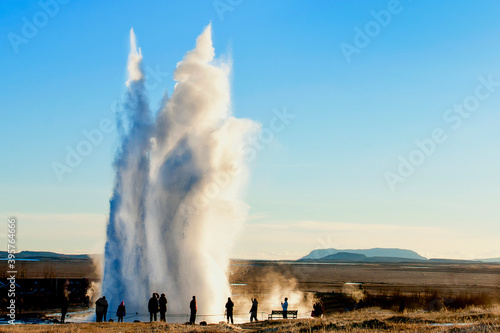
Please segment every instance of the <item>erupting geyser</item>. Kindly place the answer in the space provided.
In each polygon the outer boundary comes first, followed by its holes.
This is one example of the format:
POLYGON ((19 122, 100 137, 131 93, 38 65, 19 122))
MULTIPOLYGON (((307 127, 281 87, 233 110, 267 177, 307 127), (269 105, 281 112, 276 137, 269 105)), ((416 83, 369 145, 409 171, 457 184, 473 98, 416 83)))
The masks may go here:
POLYGON ((128 66, 127 94, 122 114, 117 123, 121 142, 115 159, 116 181, 111 201, 107 236, 102 294, 106 296, 112 312, 123 299, 129 313, 147 312, 147 302, 152 292, 167 293, 169 313, 188 313, 190 297, 197 295, 199 314, 221 314, 230 291, 227 276, 230 248, 247 215, 248 207, 240 198, 247 176, 244 152, 246 137, 258 129, 258 125, 250 120, 233 118, 230 103, 229 65, 221 60, 215 61, 211 38, 211 25, 198 37, 195 49, 187 53, 184 59, 178 63, 174 76, 176 84, 172 94, 154 117, 148 105, 141 66, 142 57, 141 50, 137 48, 134 34, 131 29, 131 49, 128 66))

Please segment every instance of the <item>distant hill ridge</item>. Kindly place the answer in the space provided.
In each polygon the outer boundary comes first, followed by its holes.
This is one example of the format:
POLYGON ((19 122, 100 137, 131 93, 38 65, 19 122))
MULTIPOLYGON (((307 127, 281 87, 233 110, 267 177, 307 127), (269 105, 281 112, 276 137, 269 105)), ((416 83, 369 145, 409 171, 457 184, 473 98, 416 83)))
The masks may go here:
POLYGON ((480 259, 477 260, 484 262, 489 263, 500 263, 500 257, 496 258, 492 258, 480 259))
POLYGON ((298 260, 318 260, 320 259, 325 260, 329 256, 335 255, 339 253, 348 253, 352 254, 363 255, 368 258, 373 257, 399 258, 417 260, 428 260, 414 251, 410 250, 395 248, 383 248, 361 249, 349 249, 341 250, 330 248, 332 249, 319 249, 311 251, 309 254, 298 260))
POLYGON ((342 250, 330 248, 331 249, 317 249, 312 251, 307 255, 299 259, 298 261, 314 261, 341 262, 396 262, 419 261, 424 261, 440 263, 472 263, 476 262, 493 263, 500 263, 500 258, 494 258, 467 260, 439 258, 431 258, 429 259, 420 255, 416 252, 411 250, 395 248, 382 248, 360 249, 344 249, 342 250))
MULTIPOLYGON (((92 258, 87 254, 63 254, 51 252, 41 251, 22 251, 15 254, 16 259, 26 259, 49 260, 59 260, 78 259, 83 260, 92 258)), ((0 258, 5 260, 8 256, 8 251, 0 251, 0 258)))
MULTIPOLYGON (((380 262, 424 261, 448 263, 471 263, 475 262, 494 263, 500 263, 500 258, 489 258, 470 260, 466 260, 439 258, 434 258, 428 259, 420 255, 414 251, 396 248, 349 249, 341 250, 333 249, 319 249, 311 251, 309 254, 299 259, 298 261, 322 261, 380 262)), ((102 254, 64 254, 45 251, 22 251, 16 254, 16 259, 25 260, 90 260, 93 256, 102 257, 102 254)), ((0 260, 6 260, 8 256, 8 251, 0 251, 0 260)))

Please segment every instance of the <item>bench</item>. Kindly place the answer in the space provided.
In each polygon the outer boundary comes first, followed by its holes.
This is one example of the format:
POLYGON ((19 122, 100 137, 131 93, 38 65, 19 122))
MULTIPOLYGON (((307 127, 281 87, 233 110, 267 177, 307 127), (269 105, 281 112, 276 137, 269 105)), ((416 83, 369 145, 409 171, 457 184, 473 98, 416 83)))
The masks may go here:
MULTIPOLYGON (((268 315, 268 320, 273 319, 273 317, 276 317, 283 318, 283 311, 281 310, 272 310, 272 313, 268 315)), ((298 310, 288 310, 287 313, 287 318, 290 319, 295 319, 297 318, 298 310)))

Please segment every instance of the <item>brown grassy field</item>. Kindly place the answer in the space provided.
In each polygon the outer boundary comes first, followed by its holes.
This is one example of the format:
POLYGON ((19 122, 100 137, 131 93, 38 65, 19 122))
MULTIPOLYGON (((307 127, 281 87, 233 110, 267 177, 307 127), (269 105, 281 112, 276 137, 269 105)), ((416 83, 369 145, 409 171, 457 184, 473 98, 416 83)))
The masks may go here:
POLYGON ((337 315, 321 319, 309 319, 262 321, 255 323, 249 323, 233 325, 219 324, 210 324, 206 326, 194 326, 175 324, 153 323, 98 323, 47 325, 26 325, 4 326, 0 327, 0 332, 18 333, 22 332, 39 333, 52 332, 57 333, 70 332, 87 333, 94 332, 99 333, 110 332, 114 333, 123 332, 458 332, 500 332, 500 307, 491 308, 470 308, 458 311, 425 312, 421 311, 398 314, 391 311, 370 308, 337 315))
MULTIPOLYGON (((74 259, 70 260, 35 261, 33 262, 27 261, 20 261, 16 262, 17 273, 16 278, 21 279, 53 279, 57 278, 62 279, 79 279, 83 278, 94 279, 100 279, 99 271, 92 260, 81 260, 74 259)), ((6 260, 0 265, 3 269, 0 273, 0 278, 7 278, 6 260)))
MULTIPOLYGON (((246 313, 250 297, 259 297, 259 318, 266 318, 272 309, 279 309, 279 301, 282 297, 296 294, 303 298, 303 303, 291 303, 290 307, 298 310, 301 318, 309 317, 313 299, 319 296, 327 303, 327 317, 320 320, 306 319, 239 324, 232 326, 213 324, 204 327, 173 324, 125 323, 76 323, 61 325, 18 325, 14 327, 0 326, 0 332, 134 332, 138 331, 157 332, 227 332, 236 331, 259 332, 372 332, 376 331, 391 332, 401 331, 412 332, 500 332, 500 309, 497 305, 500 299, 500 265, 481 263, 441 263, 437 262, 411 263, 367 263, 307 264, 292 262, 247 261, 233 260, 229 278, 233 284, 232 290, 238 313, 246 313), (357 310, 346 312, 346 303, 338 303, 338 297, 351 292, 346 290, 346 282, 355 292, 360 293, 365 305, 357 310), (402 314, 397 312, 399 303, 403 298, 406 303, 406 311, 402 314), (430 308, 429 305, 438 303, 438 307, 430 308)), ((91 261, 63 261, 48 262, 24 262, 21 267, 24 279, 86 278, 97 281, 101 276, 91 261)))
MULTIPOLYGON (((365 263, 307 264, 296 262, 250 261, 232 260, 229 279, 233 283, 245 284, 245 290, 265 290, 273 287, 269 277, 279 275, 285 279, 297 281, 296 288, 305 291, 322 292, 341 291, 345 282, 357 282, 362 283, 365 289, 381 292, 390 291, 420 291, 433 288, 446 289, 456 292, 492 293, 500 295, 500 264, 474 263, 444 263, 428 262, 406 263, 365 263)), ((36 279, 73 279, 86 278, 99 281, 101 268, 90 260, 58 260, 56 261, 19 262, 17 278, 36 279)), ((6 268, 0 272, 0 278, 5 278, 6 268)))
POLYGON ((470 305, 481 306, 490 306, 500 303, 500 265, 481 263, 456 263, 424 262, 402 263, 364 263, 308 264, 288 262, 283 263, 269 262, 239 262, 233 262, 230 280, 237 285, 233 286, 233 294, 246 295, 267 295, 275 293, 278 284, 287 294, 294 291, 316 295, 331 303, 326 313, 333 313, 344 310, 346 303, 339 305, 339 294, 355 292, 357 300, 363 299, 363 306, 377 306, 397 311, 400 303, 404 299, 407 310, 426 309, 440 309, 443 305, 450 309, 459 309, 470 305), (346 290, 346 282, 350 286, 351 290, 346 290))
POLYGON ((398 290, 411 292, 437 288, 441 290, 446 289, 456 292, 492 293, 500 295, 500 264, 474 263, 444 263, 428 262, 406 263, 362 263, 314 264, 262 262, 254 262, 252 266, 248 266, 242 261, 240 266, 233 266, 230 281, 251 284, 255 284, 255 288, 267 284, 266 277, 270 271, 290 279, 295 279, 298 283, 298 288, 303 291, 326 292, 335 291, 340 292, 345 282, 357 282, 362 283, 364 289, 381 292, 398 290))

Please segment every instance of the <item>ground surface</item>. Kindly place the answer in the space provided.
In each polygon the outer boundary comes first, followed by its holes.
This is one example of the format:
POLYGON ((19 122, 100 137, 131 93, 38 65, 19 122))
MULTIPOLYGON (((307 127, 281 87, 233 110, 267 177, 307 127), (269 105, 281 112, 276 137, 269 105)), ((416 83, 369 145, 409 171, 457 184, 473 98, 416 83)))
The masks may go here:
POLYGON ((340 291, 346 282, 358 282, 363 284, 363 290, 382 292, 398 290, 411 292, 434 288, 445 289, 458 293, 466 292, 481 293, 485 292, 489 293, 500 294, 500 264, 476 263, 443 263, 427 261, 421 262, 395 263, 348 263, 314 264, 298 262, 243 262, 233 261, 231 282, 246 283, 249 288, 272 288, 271 284, 266 283, 266 277, 271 272, 290 278, 294 278, 298 283, 297 288, 303 291, 325 292, 340 291))
MULTIPOLYGON (((134 332, 138 331, 155 332, 169 331, 174 332, 310 332, 314 331, 359 332, 387 331, 428 332, 500 332, 499 309, 494 306, 500 298, 500 265, 481 263, 441 263, 437 262, 308 264, 292 262, 244 261, 232 260, 230 279, 237 312, 245 315, 236 322, 247 321, 251 297, 259 297, 259 319, 266 318, 272 309, 280 309, 279 302, 284 296, 303 295, 308 297, 300 305, 297 300, 291 307, 299 310, 299 317, 308 318, 312 308, 311 297, 321 296, 325 301, 328 317, 322 320, 311 320, 307 319, 239 324, 232 326, 213 324, 206 327, 141 323, 86 323, 58 325, 19 325, 15 327, 0 325, 0 332, 134 332), (364 308, 344 313, 347 303, 339 303, 339 297, 346 293, 346 285, 358 288, 364 295, 364 308), (450 312, 452 295, 463 295, 463 304, 471 301, 486 307, 450 312), (397 313, 400 296, 406 294, 406 312, 402 315, 397 313), (415 309, 427 309, 433 304, 446 310, 434 312, 415 311, 415 309), (377 307, 367 301, 377 298, 377 307), (392 301, 382 306, 380 299, 392 301), (439 296, 431 296, 438 291, 439 296)), ((57 279, 81 279, 98 280, 101 275, 90 260, 66 261, 62 260, 50 262, 23 262, 19 269, 21 286, 26 280, 55 281, 57 289, 57 279)), ((43 309, 31 310, 26 307, 25 312, 34 311, 39 315, 44 315, 43 309)), ((78 304, 70 304, 70 311, 74 311, 78 304)))
MULTIPOLYGON (((296 288, 302 291, 325 292, 340 291, 345 282, 359 282, 363 284, 363 290, 381 292, 398 290, 412 292, 435 288, 450 290, 459 293, 464 292, 500 294, 500 264, 476 263, 452 263, 426 262, 391 263, 349 263, 315 264, 295 262, 251 261, 233 260, 230 269, 230 282, 242 285, 233 288, 238 292, 238 288, 246 293, 255 291, 264 292, 273 287, 269 280, 271 274, 278 274, 289 280, 293 278, 297 283, 296 288)), ((92 280, 100 280, 100 268, 90 260, 59 260, 55 261, 19 262, 17 279, 79 279, 86 278, 92 280)), ((6 269, 0 271, 0 277, 6 278, 5 273, 6 269)))
POLYGON ((0 326, 0 332, 12 333, 23 332, 41 333, 50 332, 77 332, 81 333, 94 332, 99 333, 109 332, 113 333, 124 332, 272 332, 496 332, 500 331, 500 308, 495 307, 487 309, 474 308, 458 311, 425 312, 421 311, 398 314, 390 311, 371 308, 355 311, 321 319, 309 319, 264 321, 234 325, 216 324, 205 326, 191 326, 175 324, 149 323, 90 323, 78 324, 30 325, 0 326))

